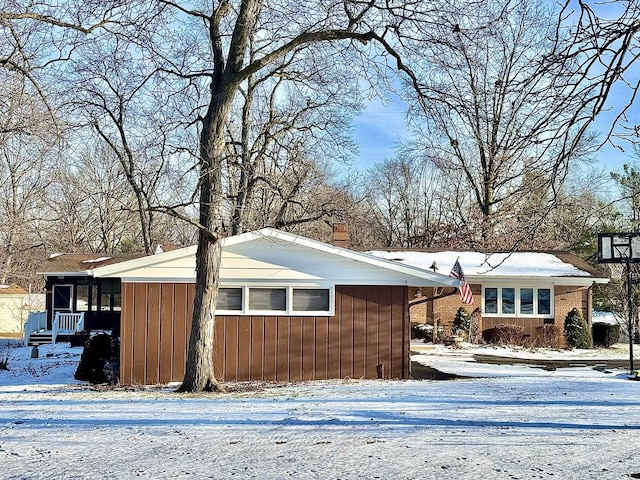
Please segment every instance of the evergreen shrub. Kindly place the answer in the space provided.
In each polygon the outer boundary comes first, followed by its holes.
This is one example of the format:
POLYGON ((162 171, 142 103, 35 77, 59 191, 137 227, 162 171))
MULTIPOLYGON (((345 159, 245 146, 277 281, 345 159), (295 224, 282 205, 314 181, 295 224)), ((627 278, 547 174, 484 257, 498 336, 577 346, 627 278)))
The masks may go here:
POLYGON ((465 336, 468 338, 471 325, 472 316, 464 307, 460 307, 457 311, 454 318, 453 323, 453 332, 454 334, 459 330, 463 331, 465 336))
POLYGON ((571 347, 581 349, 591 349, 593 346, 593 341, 586 322, 577 308, 573 308, 567 315, 564 322, 564 329, 566 340, 571 347))
POLYGON ((601 322, 595 322, 592 326, 592 334, 594 346, 608 348, 619 341, 620 335, 620 325, 601 322))
POLYGON ((88 381, 92 383, 108 383, 113 384, 117 383, 118 372, 115 367, 119 368, 119 348, 118 341, 106 333, 101 333, 89 338, 86 342, 76 371, 74 376, 77 380, 88 381))

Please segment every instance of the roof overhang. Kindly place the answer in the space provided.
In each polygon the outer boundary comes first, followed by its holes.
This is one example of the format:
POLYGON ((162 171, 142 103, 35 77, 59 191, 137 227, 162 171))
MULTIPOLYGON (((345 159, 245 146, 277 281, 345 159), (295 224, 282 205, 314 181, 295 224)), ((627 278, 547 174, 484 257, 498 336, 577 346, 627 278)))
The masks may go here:
POLYGON ((522 284, 541 283, 568 286, 590 286, 594 284, 605 284, 609 283, 610 279, 606 278, 586 276, 551 276, 547 277, 537 276, 511 276, 485 275, 470 275, 465 277, 470 284, 503 284, 507 283, 520 285, 522 284))
POLYGON ((45 279, 55 277, 61 278, 68 277, 89 277, 93 276, 92 270, 86 270, 82 271, 62 272, 36 272, 36 275, 42 275, 45 279))

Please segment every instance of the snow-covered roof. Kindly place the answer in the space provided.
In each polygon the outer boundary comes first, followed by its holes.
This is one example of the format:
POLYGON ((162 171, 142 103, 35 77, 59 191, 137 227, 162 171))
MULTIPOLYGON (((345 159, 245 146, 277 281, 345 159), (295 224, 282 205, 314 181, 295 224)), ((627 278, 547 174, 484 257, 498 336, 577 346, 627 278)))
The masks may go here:
POLYGON ((609 280, 577 256, 564 252, 532 252, 486 253, 466 251, 445 251, 437 252, 382 250, 375 250, 367 253, 381 258, 424 269, 430 269, 435 261, 440 273, 449 274, 457 258, 469 282, 490 278, 494 279, 505 278, 571 278, 579 284, 596 282, 605 283, 609 280))

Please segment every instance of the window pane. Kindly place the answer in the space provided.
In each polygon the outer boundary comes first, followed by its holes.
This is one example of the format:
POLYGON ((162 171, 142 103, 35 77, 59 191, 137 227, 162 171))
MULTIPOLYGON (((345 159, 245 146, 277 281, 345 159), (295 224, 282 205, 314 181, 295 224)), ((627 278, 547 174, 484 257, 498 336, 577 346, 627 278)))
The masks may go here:
POLYGON ((217 309, 222 310, 242 310, 242 288, 221 288, 219 289, 217 309))
POLYGON ((551 300, 550 289, 538 289, 538 314, 543 315, 551 313, 551 300))
POLYGON ((515 314, 515 288, 502 288, 502 309, 501 314, 515 314))
POLYGON ((251 288, 249 291, 249 308, 252 310, 263 310, 286 311, 286 289, 282 288, 251 288))
POLYGON ((88 311, 89 307, 89 301, 90 289, 89 285, 77 285, 76 311, 79 312, 88 311))
POLYGON ((329 311, 329 289, 293 289, 293 311, 329 311))
POLYGON ((485 313, 491 313, 498 314, 498 293, 497 288, 485 288, 485 313))
POLYGON ((121 306, 122 302, 121 297, 121 293, 115 293, 113 296, 113 303, 114 301, 113 307, 113 311, 121 311, 121 306))
POLYGON ((520 291, 520 314, 534 314, 533 303, 533 288, 521 288, 520 291))
POLYGON ((101 290, 103 294, 113 294, 121 292, 121 284, 119 280, 106 279, 102 281, 101 290))
POLYGON ((71 297, 72 287, 68 285, 53 285, 53 307, 54 311, 71 311, 71 297))
POLYGON ((112 299, 112 295, 110 294, 104 294, 104 292, 101 296, 100 303, 100 310, 103 311, 112 311, 111 304, 112 299))

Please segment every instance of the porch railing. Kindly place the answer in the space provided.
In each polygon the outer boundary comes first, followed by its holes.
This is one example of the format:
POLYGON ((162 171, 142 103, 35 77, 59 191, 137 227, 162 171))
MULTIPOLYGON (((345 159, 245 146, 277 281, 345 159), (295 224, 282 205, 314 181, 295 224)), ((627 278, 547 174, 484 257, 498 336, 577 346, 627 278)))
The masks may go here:
POLYGON ((80 332, 84 330, 84 312, 78 313, 68 313, 56 312, 53 320, 52 329, 52 343, 56 343, 56 338, 58 334, 71 334, 76 332, 80 332))
POLYGON ((47 311, 39 311, 37 312, 30 312, 28 318, 24 325, 24 343, 27 347, 31 333, 46 329, 47 323, 47 311))

